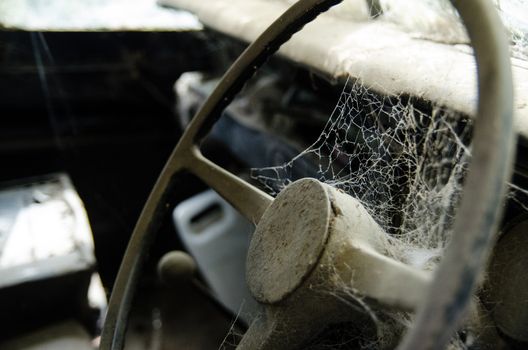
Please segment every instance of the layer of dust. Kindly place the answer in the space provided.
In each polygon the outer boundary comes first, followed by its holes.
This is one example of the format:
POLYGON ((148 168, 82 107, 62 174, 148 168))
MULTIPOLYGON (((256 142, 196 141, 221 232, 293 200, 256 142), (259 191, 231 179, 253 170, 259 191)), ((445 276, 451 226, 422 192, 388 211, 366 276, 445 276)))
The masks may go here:
POLYGON ((395 255, 403 262, 426 269, 431 269, 449 240, 455 208, 461 194, 461 182, 465 172, 470 154, 468 140, 471 133, 471 122, 460 119, 458 114, 436 106, 429 110, 421 110, 407 98, 384 98, 371 92, 358 82, 349 82, 343 91, 336 107, 318 140, 311 146, 289 162, 281 166, 253 170, 253 176, 271 192, 275 194, 294 180, 291 176, 293 168, 305 164, 304 160, 308 159, 319 165, 315 176, 321 181, 341 189, 361 202, 370 214, 390 236, 405 244, 408 248, 395 255))
MULTIPOLYGON (((417 38, 450 44, 469 43, 465 30, 457 14, 449 0, 372 0, 368 1, 360 0, 344 0, 342 4, 330 10, 331 14, 337 17, 354 21, 365 21, 370 19, 369 3, 378 3, 381 10, 379 19, 393 23, 417 38)), ((493 0, 500 14, 504 24, 510 33, 512 57, 528 60, 528 0, 493 0)), ((298 0, 282 0, 290 4, 294 3, 298 0)))
MULTIPOLYGON (((348 81, 329 120, 318 139, 308 148, 290 161, 280 166, 252 170, 252 177, 260 182, 270 193, 276 194, 296 179, 292 175, 309 160, 318 165, 313 177, 344 191, 361 202, 369 213, 384 230, 393 244, 392 256, 407 264, 430 271, 435 268, 452 234, 454 217, 461 197, 463 181, 471 155, 472 122, 461 115, 440 106, 428 106, 404 96, 384 97, 370 91, 358 81, 348 81)), ((380 18, 402 28, 416 38, 452 44, 469 42, 464 29, 449 0, 380 0, 382 12, 380 18)), ((505 26, 510 32, 512 56, 521 59, 528 58, 528 0, 504 0, 495 2, 505 26)), ((370 311, 379 330, 375 340, 362 344, 366 348, 393 348, 403 329, 411 324, 411 316, 407 313, 370 311)), ((360 1, 347 1, 331 11, 335 16, 355 20, 369 20, 369 14, 360 1)), ((452 341, 450 348, 464 348, 469 344, 456 336, 452 341)), ((349 294, 335 296, 359 303, 352 289, 349 294)), ((513 190, 527 192, 513 186, 513 190)))
MULTIPOLYGON (((360 201, 368 212, 383 229, 392 243, 392 250, 389 254, 402 262, 424 270, 432 270, 436 265, 451 237, 453 222, 462 189, 462 183, 471 154, 470 142, 472 130, 472 122, 455 113, 438 106, 428 106, 403 96, 390 98, 374 94, 358 81, 348 81, 328 122, 318 139, 307 149, 290 161, 280 166, 252 170, 252 177, 260 182, 269 192, 276 194, 296 179, 292 176, 294 168, 305 166, 307 159, 317 164, 314 177, 343 191, 360 201)), ((365 348, 390 348, 401 333, 411 322, 409 314, 397 312, 372 313, 378 328, 378 338, 374 341, 370 340, 365 348)), ((358 302, 353 290, 348 287, 350 292, 340 297, 358 302)), ((461 344, 457 338, 452 343, 455 348, 461 344)), ((342 289, 348 289, 345 282, 342 289)))

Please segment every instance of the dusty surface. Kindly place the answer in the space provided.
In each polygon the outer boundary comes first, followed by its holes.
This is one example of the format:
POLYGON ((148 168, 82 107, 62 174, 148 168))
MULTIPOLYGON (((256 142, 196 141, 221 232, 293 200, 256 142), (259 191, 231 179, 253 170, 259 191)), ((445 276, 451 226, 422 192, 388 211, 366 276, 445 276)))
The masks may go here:
MULTIPOLYGON (((297 34, 280 49, 279 53, 297 63, 310 67, 332 78, 342 78, 348 76, 359 79, 367 86, 381 93, 390 95, 409 94, 444 105, 458 111, 473 115, 476 107, 476 67, 471 48, 466 45, 449 45, 420 39, 385 21, 352 21, 327 14, 323 14, 297 34)), ((205 25, 226 34, 247 42, 252 42, 278 17, 287 9, 288 4, 276 1, 250 0, 161 0, 164 4, 188 10, 196 14, 205 25)), ((524 136, 528 136, 528 62, 520 60, 512 59, 515 90, 516 129, 524 136)))
POLYGON ((247 280, 251 291, 257 300, 266 303, 278 302, 294 291, 307 277, 318 261, 327 239, 330 214, 331 210, 327 193, 323 186, 312 186, 317 180, 305 179, 294 183, 282 192, 278 196, 264 214, 256 230, 249 249, 247 265, 247 280))

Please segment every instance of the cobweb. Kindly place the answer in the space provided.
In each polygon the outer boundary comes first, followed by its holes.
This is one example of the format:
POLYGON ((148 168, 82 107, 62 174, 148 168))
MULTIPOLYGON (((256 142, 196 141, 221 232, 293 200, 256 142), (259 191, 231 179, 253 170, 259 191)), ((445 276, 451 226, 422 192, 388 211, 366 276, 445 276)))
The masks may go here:
MULTIPOLYGON (((406 264, 428 271, 434 270, 452 236, 454 220, 461 197, 465 177, 471 157, 471 144, 473 123, 471 119, 450 109, 406 96, 383 96, 370 90, 359 81, 349 79, 344 86, 337 104, 318 138, 313 144, 289 161, 278 166, 252 169, 251 174, 269 193, 275 195, 295 180, 304 177, 312 177, 341 190, 360 201, 367 211, 386 233, 390 245, 384 253, 406 264)), ((394 348, 403 331, 412 324, 412 315, 404 312, 381 310, 372 310, 364 308, 376 325, 377 335, 374 340, 370 338, 360 339, 361 348, 394 348)), ((366 305, 350 286, 349 281, 342 281, 341 291, 322 291, 355 304, 366 305)), ((462 349, 479 336, 479 330, 467 328, 464 340, 457 333, 451 341, 449 349, 462 349)), ((523 199, 528 195, 525 188, 509 183, 509 199, 517 204, 519 208, 528 211, 523 199)), ((340 337, 348 334, 357 340, 356 330, 346 330, 340 337)), ((340 348, 326 345, 319 348, 340 348)))
POLYGON ((393 241, 395 250, 391 255, 404 262, 425 269, 431 269, 437 261, 451 234, 454 215, 461 195, 462 183, 471 153, 469 143, 473 123, 453 111, 437 106, 431 106, 404 96, 384 97, 370 91, 358 81, 348 81, 331 116, 318 139, 307 149, 285 164, 269 168, 252 169, 252 177, 257 180, 271 193, 275 195, 302 173, 342 190, 359 201, 393 241))
MULTIPOLYGON (((451 238, 455 216, 461 197, 465 177, 471 157, 472 120, 452 110, 403 95, 386 97, 370 90, 359 81, 350 79, 345 85, 337 104, 323 130, 315 142, 291 160, 281 165, 264 168, 252 169, 251 174, 269 193, 275 195, 292 182, 302 177, 312 177, 341 190, 360 201, 368 212, 386 233, 391 244, 386 253, 404 263, 429 271, 435 268, 451 238)), ((385 19, 390 20, 393 14, 396 22, 412 32, 420 33, 423 38, 445 42, 467 42, 466 36, 453 9, 443 0, 414 1, 387 1, 382 1, 385 19), (424 19, 423 12, 417 11, 416 21, 401 22, 404 17, 394 15, 408 4, 415 10, 414 2, 433 8, 434 21, 424 19), (439 31, 437 27, 451 28, 451 32, 439 31)), ((527 11, 526 0, 496 0, 495 4, 510 34, 512 56, 526 60, 528 49, 526 16, 521 15, 527 11)), ((361 338, 362 348, 393 348, 403 332, 412 322, 412 314, 398 312, 367 310, 376 324, 378 335, 368 344, 361 338)), ((528 191, 510 183, 510 198, 526 211, 526 206, 516 197, 520 194, 527 196, 528 191)), ((463 340, 457 333, 451 341, 450 349, 467 348, 471 341, 469 336, 463 340)), ((352 289, 347 295, 335 295, 339 298, 362 302, 352 289)), ((342 345, 355 336, 353 330, 338 337, 342 345)), ((318 348, 341 348, 335 344, 318 348)), ((344 291, 349 281, 343 281, 344 291)))
MULTIPOLYGON (((433 270, 439 261, 452 234, 455 215, 461 198, 463 183, 471 156, 472 120, 452 110, 403 95, 387 97, 370 90, 359 81, 349 79, 344 86, 336 106, 318 138, 313 144, 289 161, 278 166, 252 169, 251 175, 271 194, 276 195, 289 184, 302 177, 312 177, 341 190, 360 201, 367 211, 385 232, 390 243, 384 253, 406 264, 428 271, 433 270)), ((385 349, 396 347, 401 335, 412 323, 412 313, 384 310, 376 310, 365 307, 365 311, 373 321, 376 329, 376 336, 363 336, 345 326, 339 336, 339 346, 333 343, 314 344, 314 349, 349 348, 346 344, 353 339, 360 348, 385 349)), ((336 291, 328 290, 322 291, 345 301, 344 305, 368 305, 355 292, 348 281, 342 281, 342 286, 336 291)), ((465 332, 472 335, 462 339, 457 333, 450 342, 449 349, 466 349, 471 339, 478 338, 478 331, 467 328, 465 332)), ((515 200, 515 192, 527 193, 524 189, 511 185, 512 195, 515 200)))

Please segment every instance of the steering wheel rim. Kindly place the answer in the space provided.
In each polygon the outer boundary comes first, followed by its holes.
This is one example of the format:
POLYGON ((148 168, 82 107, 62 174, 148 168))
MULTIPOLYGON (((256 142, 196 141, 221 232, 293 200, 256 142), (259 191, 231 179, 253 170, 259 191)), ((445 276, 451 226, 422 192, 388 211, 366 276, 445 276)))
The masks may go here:
MULTIPOLYGON (((491 2, 484 0, 451 0, 465 25, 476 56, 478 79, 478 103, 473 142, 474 152, 467 176, 461 203, 455 221, 452 240, 436 272, 428 293, 418 312, 416 320, 400 346, 401 349, 441 349, 448 342, 476 285, 477 280, 492 245, 492 239, 500 216, 506 181, 509 177, 513 160, 515 136, 513 125, 512 77, 505 35, 496 11, 491 2)), ((192 120, 168 160, 149 197, 133 232, 120 268, 110 300, 100 345, 101 349, 122 349, 131 302, 144 259, 162 216, 166 213, 169 195, 176 184, 176 175, 182 171, 189 171, 214 188, 247 218, 256 224, 273 198, 201 156, 198 145, 231 101, 260 66, 302 27, 342 0, 300 0, 292 6, 269 27, 246 49, 225 74, 218 85, 192 120)))

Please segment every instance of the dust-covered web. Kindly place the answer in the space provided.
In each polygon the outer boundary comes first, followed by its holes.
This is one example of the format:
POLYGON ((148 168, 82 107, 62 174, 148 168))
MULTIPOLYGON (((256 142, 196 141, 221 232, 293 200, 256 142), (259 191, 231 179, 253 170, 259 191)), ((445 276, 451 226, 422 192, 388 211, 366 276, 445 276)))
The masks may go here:
POLYGON ((286 164, 268 168, 252 169, 252 176, 265 186, 269 192, 276 194, 295 179, 293 175, 299 173, 299 168, 303 168, 312 177, 342 190, 360 201, 389 236, 394 244, 391 255, 406 263, 426 269, 432 268, 449 240, 454 216, 461 192, 463 179, 470 155, 469 141, 472 127, 471 122, 454 112, 438 106, 431 107, 404 97, 383 97, 369 90, 357 81, 348 81, 332 114, 318 139, 308 148, 286 164), (309 164, 316 164, 311 170, 309 164))
MULTIPOLYGON (((349 80, 345 85, 337 104, 318 139, 309 147, 287 163, 273 167, 252 169, 252 177, 260 182, 271 194, 276 194, 296 179, 307 175, 342 190, 360 201, 369 213, 387 234, 389 245, 384 253, 405 263, 426 270, 434 268, 450 239, 456 209, 461 196, 463 181, 471 154, 470 144, 472 129, 472 121, 451 110, 404 96, 384 97, 368 89, 358 81, 349 80)), ((374 341, 362 340, 363 348, 391 348, 395 345, 403 329, 410 324, 410 314, 398 312, 386 312, 376 313, 369 311, 376 325, 378 335, 374 341)), ((335 295, 340 298, 361 302, 351 289, 348 295, 335 295)), ((465 348, 460 339, 454 337, 451 348, 465 348)), ((344 291, 349 283, 343 281, 344 291)))
MULTIPOLYGON (((265 168, 252 169, 252 178, 258 181, 272 194, 276 195, 286 186, 301 177, 309 176, 340 189, 359 200, 386 233, 391 244, 385 253, 405 263, 426 270, 431 270, 435 267, 451 237, 454 220, 463 190, 463 182, 471 156, 472 121, 465 116, 443 107, 403 96, 386 97, 371 91, 360 82, 349 80, 344 87, 337 104, 319 137, 311 146, 289 161, 281 165, 265 168)), ((395 348, 402 331, 412 323, 410 313, 368 310, 377 327, 377 337, 360 339, 361 348, 395 348)), ((495 1, 502 18, 510 33, 512 57, 527 60, 527 29, 525 16, 526 0, 495 1)), ((433 35, 432 39, 448 42, 468 42, 462 27, 450 25, 459 20, 451 7, 445 7, 450 21, 437 20, 439 26, 454 29, 450 38, 445 38, 445 31, 424 22, 422 12, 416 11, 418 26, 413 21, 411 32, 423 32, 422 28, 434 28, 419 37, 429 38, 428 33, 443 33, 439 39, 433 35)), ((346 332, 339 336, 339 344, 317 346, 314 348, 347 348, 345 343, 357 336, 354 329, 345 328, 346 332)), ((509 198, 526 211, 526 206, 517 196, 528 196, 528 191, 510 183, 509 198)), ((362 299, 351 289, 349 295, 343 295, 335 291, 327 291, 353 305, 361 305, 362 299)), ((470 331, 466 330, 467 339, 463 340, 455 334, 449 349, 467 348, 471 341, 470 331)), ((401 1, 382 1, 385 19, 390 17, 389 5, 403 6, 401 1)), ((410 1, 406 3, 443 4, 444 0, 410 1)), ((344 291, 351 281, 342 281, 344 291)), ((398 15, 396 23, 406 17, 398 15)))

